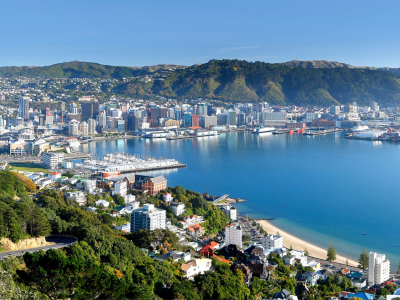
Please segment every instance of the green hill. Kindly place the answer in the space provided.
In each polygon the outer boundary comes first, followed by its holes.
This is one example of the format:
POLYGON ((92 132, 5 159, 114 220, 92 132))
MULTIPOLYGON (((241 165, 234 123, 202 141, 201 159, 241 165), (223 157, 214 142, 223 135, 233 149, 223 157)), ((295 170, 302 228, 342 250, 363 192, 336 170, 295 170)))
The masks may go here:
POLYGON ((167 64, 151 66, 139 67, 112 66, 86 62, 73 61, 71 62, 66 62, 43 67, 0 67, 0 76, 6 77, 15 76, 37 77, 50 78, 114 78, 133 77, 147 74, 172 67, 176 65, 167 65, 167 64))
POLYGON ((290 67, 280 64, 272 64, 261 62, 251 62, 235 60, 213 60, 205 64, 198 65, 179 70, 169 74, 164 81, 156 81, 146 84, 136 81, 132 81, 114 88, 118 93, 137 94, 149 93, 180 98, 194 98, 203 97, 237 102, 260 101, 267 101, 274 104, 320 105, 344 104, 355 101, 360 104, 367 104, 371 101, 376 101, 381 104, 396 104, 400 102, 400 78, 395 74, 387 71, 358 68, 340 67, 320 68, 290 67))

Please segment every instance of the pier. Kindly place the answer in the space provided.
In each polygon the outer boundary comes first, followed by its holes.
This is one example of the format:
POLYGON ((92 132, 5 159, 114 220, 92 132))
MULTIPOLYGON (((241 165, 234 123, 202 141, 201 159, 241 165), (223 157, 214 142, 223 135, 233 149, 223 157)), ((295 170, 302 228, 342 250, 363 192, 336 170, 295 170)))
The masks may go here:
POLYGON ((229 194, 226 194, 218 198, 211 203, 215 204, 218 203, 220 201, 226 200, 229 196, 229 194))
POLYGON ((326 134, 339 132, 344 131, 341 129, 330 129, 326 130, 308 130, 304 133, 302 134, 306 135, 315 136, 320 135, 324 135, 326 134))

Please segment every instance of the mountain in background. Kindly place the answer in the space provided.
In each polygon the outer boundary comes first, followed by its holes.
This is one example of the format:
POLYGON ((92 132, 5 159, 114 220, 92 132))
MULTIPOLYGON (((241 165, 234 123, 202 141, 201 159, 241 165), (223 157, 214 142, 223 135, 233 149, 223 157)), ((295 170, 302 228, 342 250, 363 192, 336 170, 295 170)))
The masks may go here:
POLYGON ((66 62, 43 67, 30 67, 26 66, 20 67, 0 67, 0 76, 4 77, 19 76, 33 77, 50 78, 112 78, 117 79, 127 77, 134 77, 144 75, 177 66, 164 64, 152 66, 138 67, 132 67, 116 66, 104 65, 96 63, 81 62, 77 61, 73 61, 71 62, 66 62))
POLYGON ((345 104, 355 101, 362 105, 375 101, 384 106, 400 103, 400 77, 393 73, 385 71, 360 68, 339 67, 323 68, 290 67, 282 64, 272 64, 261 62, 251 62, 236 60, 212 60, 207 63, 190 67, 172 72, 162 81, 153 81, 145 84, 137 81, 131 81, 114 88, 118 93, 134 95, 135 94, 154 94, 184 99, 209 98, 237 102, 251 102, 266 101, 273 104, 315 105, 319 106, 345 104))
POLYGON ((320 106, 344 104, 356 101, 359 105, 367 105, 372 101, 378 102, 381 106, 396 105, 400 104, 400 76, 400 69, 392 68, 381 68, 355 67, 344 63, 324 61, 293 61, 284 63, 272 64, 261 62, 252 62, 236 60, 212 60, 204 64, 199 64, 184 68, 174 65, 161 65, 142 67, 133 67, 113 66, 82 62, 67 62, 44 67, 0 67, 0 76, 12 76, 16 75, 29 77, 62 78, 129 78, 149 74, 174 67, 179 67, 173 72, 167 72, 165 78, 148 82, 132 80, 114 86, 113 92, 132 97, 140 97, 146 95, 159 95, 181 99, 211 98, 234 102, 251 102, 266 101, 272 104, 316 105, 320 106))

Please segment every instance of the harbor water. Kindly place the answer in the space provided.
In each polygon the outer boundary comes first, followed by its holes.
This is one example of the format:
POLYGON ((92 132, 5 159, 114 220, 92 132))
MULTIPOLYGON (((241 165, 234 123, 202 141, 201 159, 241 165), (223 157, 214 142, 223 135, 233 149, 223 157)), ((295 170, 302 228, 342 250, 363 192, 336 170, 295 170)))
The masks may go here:
POLYGON ((396 270, 400 257, 400 199, 399 186, 400 164, 400 145, 396 144, 345 139, 342 133, 314 136, 295 134, 274 135, 270 133, 254 134, 247 132, 236 132, 201 138, 169 141, 165 139, 141 139, 102 141, 81 145, 82 150, 102 157, 105 153, 122 152, 149 155, 156 157, 173 158, 187 165, 187 168, 158 171, 152 174, 164 174, 170 186, 180 185, 189 189, 214 195, 228 194, 232 196, 249 200, 235 205, 241 214, 249 213, 256 218, 274 218, 273 224, 302 239, 327 249, 331 238, 338 253, 356 260, 363 249, 386 254, 396 270))

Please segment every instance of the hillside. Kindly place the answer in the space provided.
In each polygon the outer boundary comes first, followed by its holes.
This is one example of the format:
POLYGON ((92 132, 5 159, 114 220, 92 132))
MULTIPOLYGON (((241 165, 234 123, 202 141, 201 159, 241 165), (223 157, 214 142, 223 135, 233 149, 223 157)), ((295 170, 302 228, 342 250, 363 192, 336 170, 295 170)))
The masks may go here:
POLYGON ((73 61, 71 62, 66 62, 43 67, 29 67, 25 66, 21 67, 0 67, 0 76, 6 77, 17 76, 52 78, 114 78, 133 77, 147 74, 155 72, 159 70, 167 69, 171 67, 175 67, 175 65, 169 65, 165 64, 152 66, 136 67, 112 66, 86 62, 73 61))
POLYGON ((382 104, 395 104, 400 102, 400 78, 395 74, 380 70, 374 70, 359 68, 347 68, 343 67, 327 68, 288 67, 283 65, 260 62, 251 62, 235 60, 213 60, 208 63, 179 70, 169 74, 164 81, 157 81, 145 84, 137 81, 131 81, 115 88, 115 92, 132 95, 148 93, 180 98, 194 98, 203 97, 237 102, 260 101, 266 101, 274 104, 323 105, 344 104, 355 101, 361 104, 367 104, 372 100, 382 104))
POLYGON ((335 68, 339 67, 350 68, 355 68, 357 67, 351 65, 334 61, 319 60, 307 61, 292 60, 292 61, 278 64, 280 65, 289 67, 316 68, 335 68))

